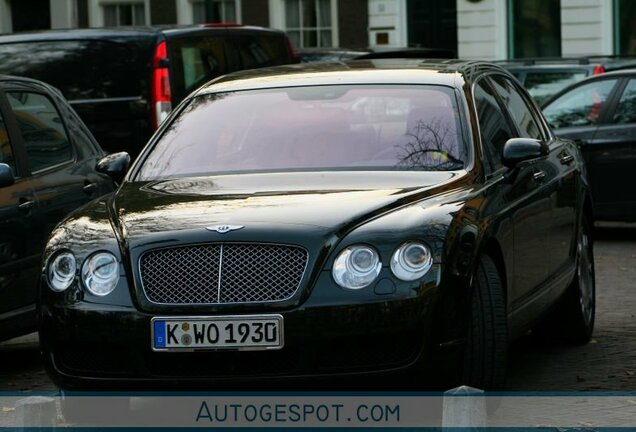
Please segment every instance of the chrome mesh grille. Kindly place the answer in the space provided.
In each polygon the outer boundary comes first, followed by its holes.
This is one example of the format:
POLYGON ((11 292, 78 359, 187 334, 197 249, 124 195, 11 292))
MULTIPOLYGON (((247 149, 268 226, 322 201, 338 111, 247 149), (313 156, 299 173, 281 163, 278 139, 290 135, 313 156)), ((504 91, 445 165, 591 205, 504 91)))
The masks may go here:
POLYGON ((221 304, 283 301, 291 297, 297 290, 303 276, 307 261, 307 252, 300 247, 263 244, 210 244, 208 245, 196 245, 151 251, 144 254, 140 261, 140 272, 143 289, 147 298, 152 302, 162 304, 221 304))

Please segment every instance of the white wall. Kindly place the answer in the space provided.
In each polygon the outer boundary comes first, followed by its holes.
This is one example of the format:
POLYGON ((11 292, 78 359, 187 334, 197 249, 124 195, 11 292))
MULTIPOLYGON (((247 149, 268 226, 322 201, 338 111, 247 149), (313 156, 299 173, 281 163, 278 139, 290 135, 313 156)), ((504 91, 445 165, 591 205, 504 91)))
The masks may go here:
POLYGON ((563 56, 579 56, 599 54, 613 54, 613 26, 612 13, 613 2, 609 0, 561 0, 561 31, 562 43, 561 48, 563 56))
POLYGON ((12 26, 11 9, 10 0, 0 0, 0 33, 11 33, 13 30, 12 26))
POLYGON ((369 46, 376 48, 393 48, 406 47, 408 43, 407 24, 406 14, 407 10, 406 0, 368 0, 369 37, 369 46), (388 36, 388 44, 377 44, 379 34, 381 37, 388 36))
POLYGON ((50 0, 51 26, 52 29, 56 29, 73 28, 78 26, 77 12, 76 7, 76 0, 50 0))
POLYGON ((485 0, 475 3, 464 0, 457 0, 458 49, 458 57, 468 59, 481 59, 492 60, 505 59, 507 55, 507 0, 485 0))

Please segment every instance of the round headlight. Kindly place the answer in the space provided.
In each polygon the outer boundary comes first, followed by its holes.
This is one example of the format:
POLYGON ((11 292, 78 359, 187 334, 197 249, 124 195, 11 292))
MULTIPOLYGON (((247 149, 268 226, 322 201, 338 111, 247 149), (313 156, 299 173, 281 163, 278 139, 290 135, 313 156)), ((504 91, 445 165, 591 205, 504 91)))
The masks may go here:
POLYGON ((377 252, 369 246, 363 245, 354 245, 346 248, 339 254, 334 262, 332 273, 337 284, 344 288, 351 289, 360 289, 365 287, 372 283, 380 273, 382 265, 377 252))
POLYGON ((49 264, 48 269, 48 283, 51 289, 54 291, 60 292, 66 290, 72 283, 76 273, 77 267, 76 260, 73 254, 69 252, 62 252, 55 257, 49 264))
POLYGON ((105 296, 112 292, 116 286, 119 278, 119 265, 115 256, 108 252, 100 252, 93 255, 87 259, 82 267, 82 278, 85 286, 90 293, 99 296, 105 296))
POLYGON ((417 242, 408 242, 399 246, 393 255, 391 261, 391 269, 395 276, 400 279, 406 281, 413 281, 423 276, 432 267, 433 261, 431 250, 425 244, 417 242))

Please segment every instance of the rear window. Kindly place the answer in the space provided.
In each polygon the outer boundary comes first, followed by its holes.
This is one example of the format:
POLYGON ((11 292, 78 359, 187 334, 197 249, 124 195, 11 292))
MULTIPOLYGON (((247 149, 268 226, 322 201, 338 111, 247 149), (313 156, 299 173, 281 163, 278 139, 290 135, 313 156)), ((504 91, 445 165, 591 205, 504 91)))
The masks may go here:
POLYGON ((140 63, 139 50, 134 44, 93 40, 46 41, 0 44, 0 74, 6 74, 30 77, 47 82, 60 89, 68 100, 79 100, 124 97, 137 97, 142 95, 143 81, 143 67, 140 63))
POLYGON ((171 70, 173 74, 173 91, 176 103, 196 88, 213 78, 224 74, 228 71, 224 40, 219 36, 206 36, 204 37, 190 37, 174 39, 170 41, 171 59, 171 70))

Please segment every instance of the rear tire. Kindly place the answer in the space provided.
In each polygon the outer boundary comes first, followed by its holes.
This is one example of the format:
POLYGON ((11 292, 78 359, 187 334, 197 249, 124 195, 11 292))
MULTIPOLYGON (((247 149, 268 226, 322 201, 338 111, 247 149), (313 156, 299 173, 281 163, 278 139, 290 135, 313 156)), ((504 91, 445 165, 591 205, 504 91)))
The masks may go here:
POLYGON ((508 338, 506 305, 501 276, 493 260, 488 255, 483 255, 479 260, 474 277, 471 302, 471 315, 465 353, 463 372, 463 384, 483 390, 493 390, 503 388, 505 380, 508 350, 508 338))
POLYGON ((567 343, 575 345, 585 344, 590 340, 593 333, 595 318, 595 276, 593 254, 593 244, 591 236, 591 223, 584 217, 577 239, 576 274, 563 296, 547 320, 539 326, 538 333, 549 333, 554 334, 561 340, 567 343))

